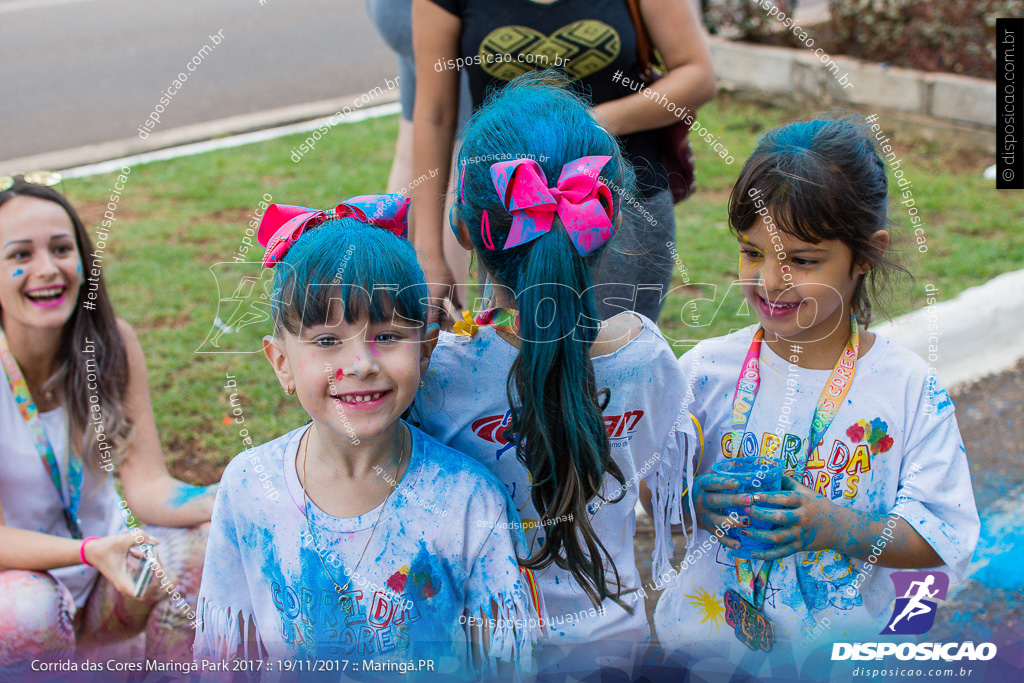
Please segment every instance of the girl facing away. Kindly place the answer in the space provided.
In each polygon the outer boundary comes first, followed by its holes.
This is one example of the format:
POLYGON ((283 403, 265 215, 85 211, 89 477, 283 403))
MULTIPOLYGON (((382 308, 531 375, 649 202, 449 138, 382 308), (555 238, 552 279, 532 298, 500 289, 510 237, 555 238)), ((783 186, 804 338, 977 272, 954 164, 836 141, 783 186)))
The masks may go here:
POLYGON ((538 620, 515 558, 523 546, 517 515, 503 487, 485 469, 402 420, 414 398, 437 339, 436 326, 427 327, 426 290, 413 248, 404 238, 408 200, 397 195, 355 197, 328 213, 302 207, 271 205, 262 221, 258 239, 268 247, 263 265, 277 268, 272 306, 274 335, 264 339, 264 352, 286 394, 296 396, 312 422, 236 456, 226 470, 215 506, 198 611, 195 657, 200 660, 289 660, 302 659, 355 660, 361 671, 408 672, 409 661, 424 662, 411 672, 469 678, 498 661, 528 659, 538 620), (252 495, 266 475, 282 495, 274 500, 252 495))
POLYGON ((973 553, 980 529, 965 451, 949 397, 923 359, 893 341, 869 331, 872 303, 890 274, 904 270, 889 257, 886 166, 864 125, 852 119, 818 119, 774 128, 764 136, 742 170, 730 197, 729 220, 738 242, 740 280, 760 323, 725 336, 703 341, 679 359, 680 368, 695 381, 692 411, 701 424, 712 456, 699 465, 691 502, 698 528, 680 572, 661 597, 654 616, 658 637, 695 671, 781 672, 812 651, 830 667, 831 642, 879 641, 891 634, 924 633, 901 624, 888 627, 901 570, 929 570, 945 584, 960 579, 973 553), (740 457, 762 457, 758 485, 739 491, 736 479, 712 472, 713 463, 740 457), (783 470, 777 487, 767 474, 774 464, 783 470), (740 512, 729 521, 727 509, 740 512))
POLYGON ((451 221, 464 248, 473 250, 493 292, 490 309, 456 324, 457 334, 442 333, 414 410, 425 431, 484 465, 504 484, 522 518, 530 555, 524 564, 533 569, 548 612, 546 651, 559 666, 587 671, 606 665, 628 670, 649 639, 642 587, 634 555, 635 507, 643 482, 653 491, 656 572, 666 567, 671 555, 670 525, 681 520, 684 455, 695 447, 696 436, 684 402, 685 380, 672 352, 653 321, 633 313, 621 313, 602 323, 595 307, 603 287, 593 287, 592 270, 615 232, 632 184, 631 170, 614 139, 594 122, 583 103, 557 77, 530 74, 514 80, 474 115, 463 135, 457 158, 459 190, 451 221))

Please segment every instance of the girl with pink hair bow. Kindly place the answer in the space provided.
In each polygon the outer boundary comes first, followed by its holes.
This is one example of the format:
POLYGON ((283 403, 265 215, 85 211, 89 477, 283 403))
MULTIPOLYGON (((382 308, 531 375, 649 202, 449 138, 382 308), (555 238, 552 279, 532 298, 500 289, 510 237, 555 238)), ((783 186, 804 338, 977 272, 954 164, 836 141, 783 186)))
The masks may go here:
POLYGON ((474 252, 493 292, 487 310, 456 323, 456 334, 441 333, 414 410, 427 432, 483 464, 505 484, 522 518, 530 553, 520 564, 534 570, 549 617, 541 660, 546 669, 580 670, 611 666, 631 673, 650 636, 634 551, 635 507, 644 485, 652 491, 656 539, 654 571, 665 572, 672 553, 671 524, 680 522, 685 460, 698 442, 685 406, 685 383, 672 351, 652 321, 628 311, 601 322, 595 302, 608 293, 593 283, 592 268, 602 260, 621 221, 622 195, 632 187, 632 171, 612 137, 594 123, 584 104, 556 81, 526 75, 510 84, 474 116, 460 141, 457 201, 450 220, 463 247, 474 252))
POLYGON ((520 571, 515 558, 524 551, 518 517, 503 487, 485 469, 404 421, 436 343, 437 325, 427 326, 426 289, 412 246, 404 239, 409 200, 399 195, 371 195, 349 199, 328 212, 299 206, 273 205, 264 214, 258 236, 267 249, 263 264, 276 270, 272 306, 275 334, 264 338, 264 351, 284 392, 299 402, 312 421, 264 444, 247 446, 226 468, 214 509, 199 601, 194 657, 205 662, 224 662, 235 657, 248 660, 354 660, 358 671, 395 671, 428 679, 459 680, 528 667, 540 626, 529 571, 520 571), (280 496, 253 495, 270 485, 280 496))

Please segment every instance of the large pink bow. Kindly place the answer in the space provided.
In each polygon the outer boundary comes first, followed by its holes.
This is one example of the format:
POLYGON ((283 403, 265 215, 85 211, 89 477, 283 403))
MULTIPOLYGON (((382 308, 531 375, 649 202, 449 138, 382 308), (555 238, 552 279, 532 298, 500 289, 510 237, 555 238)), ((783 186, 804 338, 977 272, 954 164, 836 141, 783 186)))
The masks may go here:
POLYGON ((597 176, 612 157, 606 156, 586 156, 565 164, 555 187, 549 187, 544 172, 538 163, 530 158, 495 163, 491 167, 491 173, 496 189, 513 219, 507 240, 502 248, 507 249, 528 243, 550 230, 556 213, 580 255, 585 256, 607 242, 615 233, 611 191, 597 176))
POLYGON ((405 239, 408 231, 407 217, 410 200, 399 194, 385 195, 365 195, 357 196, 340 203, 330 212, 300 206, 272 204, 267 208, 261 220, 257 235, 260 244, 267 247, 262 264, 270 269, 283 259, 289 249, 307 229, 312 229, 329 220, 350 217, 385 229, 405 239))

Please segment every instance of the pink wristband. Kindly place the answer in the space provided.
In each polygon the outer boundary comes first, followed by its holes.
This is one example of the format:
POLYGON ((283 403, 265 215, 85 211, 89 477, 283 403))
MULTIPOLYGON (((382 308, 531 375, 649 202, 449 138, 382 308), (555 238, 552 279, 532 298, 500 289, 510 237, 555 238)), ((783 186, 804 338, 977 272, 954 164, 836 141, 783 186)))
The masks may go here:
POLYGON ((99 540, 99 537, 91 536, 84 539, 80 547, 80 558, 82 563, 88 566, 93 566, 86 560, 85 553, 85 547, 88 542, 96 540, 99 540))

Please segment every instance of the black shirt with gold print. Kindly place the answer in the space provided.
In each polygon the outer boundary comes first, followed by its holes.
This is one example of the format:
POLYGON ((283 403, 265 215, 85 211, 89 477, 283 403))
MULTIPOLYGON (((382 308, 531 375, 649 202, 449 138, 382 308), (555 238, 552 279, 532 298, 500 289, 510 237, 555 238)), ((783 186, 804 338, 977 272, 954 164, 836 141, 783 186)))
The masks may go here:
MULTIPOLYGON (((517 76, 536 69, 559 68, 569 76, 577 92, 597 104, 627 96, 634 92, 614 77, 618 71, 635 83, 639 81, 636 34, 625 0, 558 0, 547 5, 525 0, 432 0, 436 5, 462 19, 460 55, 467 71, 474 110, 483 103, 487 89, 500 87, 517 76)), ((668 187, 658 145, 660 137, 656 131, 643 131, 621 137, 625 153, 636 169, 638 189, 645 197, 668 187)), ((432 65, 434 69, 457 68, 453 63, 432 65)))

